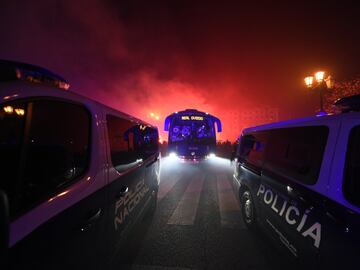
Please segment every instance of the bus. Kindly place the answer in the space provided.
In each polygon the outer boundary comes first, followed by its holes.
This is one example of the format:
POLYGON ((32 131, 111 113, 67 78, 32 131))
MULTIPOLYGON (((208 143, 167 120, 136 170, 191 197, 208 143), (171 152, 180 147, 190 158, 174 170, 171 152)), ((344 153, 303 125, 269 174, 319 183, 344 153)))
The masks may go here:
POLYGON ((183 111, 176 112, 166 117, 164 125, 164 130, 169 132, 168 139, 168 150, 169 156, 176 156, 182 159, 199 160, 215 155, 216 145, 216 132, 222 132, 221 120, 210 114, 193 109, 187 109, 183 111), (216 129, 214 128, 216 123, 216 129))

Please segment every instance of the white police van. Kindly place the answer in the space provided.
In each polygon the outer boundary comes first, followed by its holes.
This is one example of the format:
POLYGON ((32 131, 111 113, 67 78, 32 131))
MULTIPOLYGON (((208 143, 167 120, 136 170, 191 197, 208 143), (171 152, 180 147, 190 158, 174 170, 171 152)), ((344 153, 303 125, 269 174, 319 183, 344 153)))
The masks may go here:
POLYGON ((262 228, 278 246, 292 257, 303 267, 307 266, 331 269, 342 267, 346 269, 359 269, 358 256, 360 252, 360 112, 360 95, 339 100, 336 104, 344 113, 286 121, 244 129, 239 139, 240 142, 236 152, 233 185, 240 201, 244 222, 250 228, 262 228))
POLYGON ((0 166, 1 170, 0 193, 0 244, 1 264, 7 259, 9 268, 18 269, 103 269, 113 260, 126 235, 143 216, 156 206, 156 200, 159 183, 159 153, 157 128, 131 116, 115 110, 89 99, 68 91, 69 85, 65 80, 47 70, 31 65, 7 61, 0 61, 0 166))

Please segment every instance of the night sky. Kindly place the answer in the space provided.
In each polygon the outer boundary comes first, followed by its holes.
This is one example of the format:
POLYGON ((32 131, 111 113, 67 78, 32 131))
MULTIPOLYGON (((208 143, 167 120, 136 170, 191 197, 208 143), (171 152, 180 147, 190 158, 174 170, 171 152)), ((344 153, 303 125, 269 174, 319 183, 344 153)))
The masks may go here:
POLYGON ((155 124, 162 130, 165 116, 175 111, 194 108, 212 113, 222 119, 224 132, 220 135, 220 139, 234 140, 242 128, 271 121, 315 114, 318 104, 318 94, 309 92, 303 85, 303 77, 323 68, 339 81, 360 77, 360 5, 343 1, 312 2, 300 1, 239 1, 106 1, 102 0, 60 1, 51 0, 29 1, 0 1, 0 58, 21 61, 44 66, 60 74, 71 82, 72 90, 155 124), (148 115, 152 112, 160 116, 159 122, 148 115))

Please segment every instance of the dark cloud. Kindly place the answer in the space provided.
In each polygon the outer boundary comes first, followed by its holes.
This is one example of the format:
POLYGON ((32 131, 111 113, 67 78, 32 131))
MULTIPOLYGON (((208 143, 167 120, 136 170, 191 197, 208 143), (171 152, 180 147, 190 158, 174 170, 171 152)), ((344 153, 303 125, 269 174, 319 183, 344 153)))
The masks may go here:
POLYGON ((234 139, 242 127, 268 121, 313 113, 317 104, 317 96, 308 93, 302 86, 302 78, 320 67, 332 72, 337 78, 344 79, 357 75, 360 65, 358 48, 360 44, 358 6, 328 1, 323 3, 292 2, 287 4, 271 1, 251 3, 247 1, 110 1, 92 0, 70 1, 50 0, 28 1, 8 1, 1 2, 0 15, 0 58, 19 60, 45 66, 61 74, 70 80, 75 91, 147 120, 148 114, 152 111, 164 117, 171 112, 187 108, 196 108, 211 112, 223 119, 225 131, 221 138, 234 139))

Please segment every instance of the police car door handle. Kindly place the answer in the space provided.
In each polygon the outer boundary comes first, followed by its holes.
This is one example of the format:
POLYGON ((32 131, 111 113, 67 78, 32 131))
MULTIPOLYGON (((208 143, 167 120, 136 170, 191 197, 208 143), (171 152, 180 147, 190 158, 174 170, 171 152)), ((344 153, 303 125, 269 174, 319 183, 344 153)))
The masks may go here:
POLYGON ((156 163, 159 159, 159 157, 156 157, 155 159, 147 164, 146 167, 150 167, 152 164, 156 163))
POLYGON ((123 197, 129 192, 129 188, 127 186, 123 186, 118 193, 116 197, 119 198, 123 197))
POLYGON ((85 223, 80 229, 82 232, 87 230, 92 227, 92 226, 101 216, 102 210, 100 207, 96 212, 96 213, 91 216, 87 219, 85 223))

